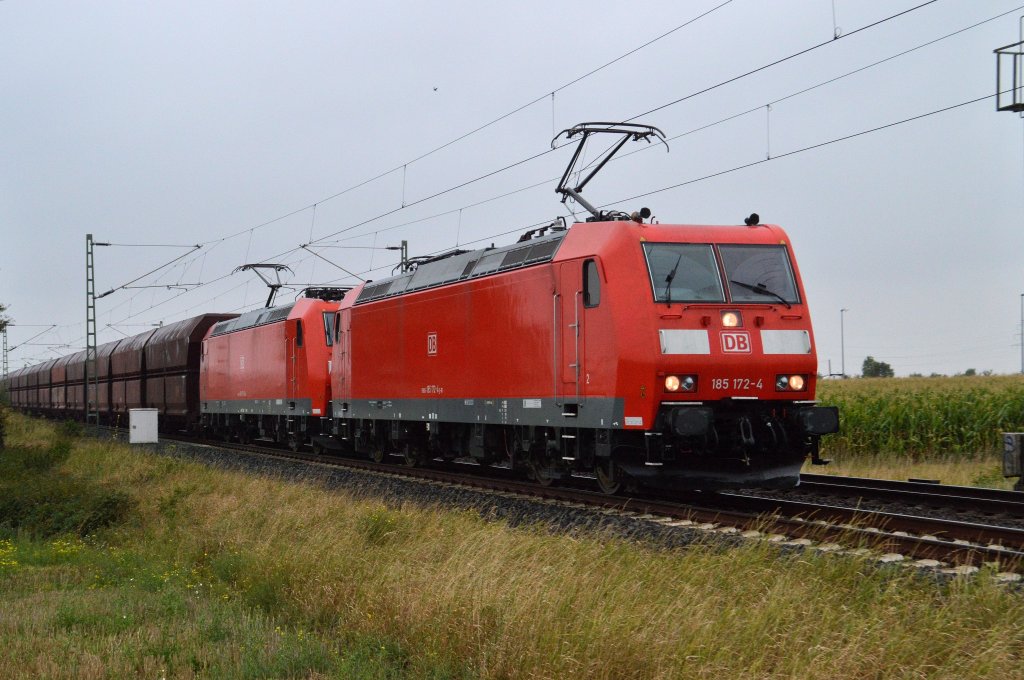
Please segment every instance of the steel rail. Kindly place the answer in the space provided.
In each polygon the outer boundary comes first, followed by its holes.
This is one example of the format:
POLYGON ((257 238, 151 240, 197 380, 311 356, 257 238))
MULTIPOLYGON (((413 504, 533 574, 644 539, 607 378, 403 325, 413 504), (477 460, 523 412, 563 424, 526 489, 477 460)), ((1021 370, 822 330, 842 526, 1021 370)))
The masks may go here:
POLYGON ((1015 517, 1024 517, 1024 492, 976 487, 945 485, 927 482, 872 479, 868 478, 805 474, 800 476, 800 485, 795 489, 836 496, 840 496, 918 504, 944 508, 959 509, 985 514, 1015 517))

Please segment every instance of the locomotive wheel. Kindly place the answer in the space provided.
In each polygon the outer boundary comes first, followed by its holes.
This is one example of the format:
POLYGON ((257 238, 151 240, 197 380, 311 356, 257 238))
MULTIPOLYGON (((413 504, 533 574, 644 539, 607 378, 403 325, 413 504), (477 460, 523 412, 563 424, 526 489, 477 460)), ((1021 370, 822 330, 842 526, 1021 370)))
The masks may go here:
POLYGON ((404 460, 404 464, 408 467, 417 467, 421 465, 424 460, 420 451, 411 445, 407 445, 404 450, 403 456, 404 460))
POLYGON ((556 479, 548 474, 546 465, 544 459, 538 456, 531 456, 528 463, 528 469, 533 480, 542 486, 548 487, 553 485, 556 479))
POLYGON ((289 450, 296 452, 300 449, 301 445, 301 439, 297 433, 291 433, 287 435, 286 441, 286 445, 289 450))
POLYGON ((320 456, 324 454, 325 450, 322 444, 315 441, 313 441, 311 445, 312 453, 316 456, 320 456))
POLYGON ((624 485, 620 475, 616 475, 615 480, 612 479, 611 470, 613 464, 610 460, 606 463, 598 462, 595 467, 595 476, 599 487, 602 493, 609 495, 618 495, 623 489, 624 485))
POLYGON ((373 462, 378 463, 383 463, 386 457, 384 449, 380 446, 373 446, 370 450, 370 457, 373 462))

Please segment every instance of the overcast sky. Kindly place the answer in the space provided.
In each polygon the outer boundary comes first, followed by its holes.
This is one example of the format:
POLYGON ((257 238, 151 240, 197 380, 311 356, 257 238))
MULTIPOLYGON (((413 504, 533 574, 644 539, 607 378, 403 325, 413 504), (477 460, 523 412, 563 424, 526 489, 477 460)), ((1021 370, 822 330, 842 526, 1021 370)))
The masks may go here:
POLYGON ((845 312, 845 369, 857 374, 866 354, 890 363, 897 373, 1020 372, 1021 295, 1024 291, 1024 120, 986 100, 800 153, 791 152, 989 95, 995 91, 995 48, 1020 40, 1021 0, 942 0, 865 30, 857 30, 925 0, 734 0, 626 57, 629 52, 726 2, 433 2, 60 2, 7 0, 0 2, 0 299, 8 308, 11 369, 56 356, 85 345, 85 235, 117 244, 203 244, 202 249, 122 246, 96 249, 97 293, 117 288, 181 255, 176 263, 98 301, 100 343, 206 311, 235 312, 263 306, 267 291, 251 272, 231 273, 247 261, 288 263, 290 284, 346 283, 389 276, 398 254, 377 248, 408 241, 412 255, 511 242, 529 226, 567 213, 553 190, 572 148, 544 154, 554 133, 582 121, 625 120, 687 97, 636 120, 665 130, 672 151, 652 147, 612 163, 584 191, 592 202, 629 211, 647 205, 663 223, 736 224, 753 211, 789 231, 812 310, 821 373, 842 369, 840 310, 845 312), (788 96, 1004 13, 1002 17, 792 98, 788 96), (822 43, 817 49, 691 98, 694 93, 822 43), (435 197, 427 198, 540 153, 540 157, 435 197), (513 114, 426 157, 421 156, 508 114, 513 114))

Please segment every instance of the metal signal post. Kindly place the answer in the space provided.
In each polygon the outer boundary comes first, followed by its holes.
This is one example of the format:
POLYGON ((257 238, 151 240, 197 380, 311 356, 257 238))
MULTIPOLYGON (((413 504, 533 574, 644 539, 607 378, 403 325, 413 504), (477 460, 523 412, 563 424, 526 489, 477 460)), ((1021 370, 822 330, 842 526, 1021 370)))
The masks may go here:
MULTIPOLYGON (((1019 42, 1001 47, 994 50, 997 60, 996 83, 996 112, 1008 111, 1018 113, 1024 119, 1024 15, 1020 19, 1019 42)), ((1021 294, 1021 373, 1024 374, 1024 294, 1021 294)))
POLYGON ((841 320, 841 374, 843 378, 846 378, 845 367, 845 333, 844 316, 847 311, 850 311, 846 308, 841 308, 840 312, 841 320))
POLYGON ((394 251, 400 251, 401 255, 401 262, 399 266, 402 273, 406 273, 410 270, 410 266, 408 254, 408 243, 405 239, 401 241, 401 246, 388 246, 383 249, 394 251))

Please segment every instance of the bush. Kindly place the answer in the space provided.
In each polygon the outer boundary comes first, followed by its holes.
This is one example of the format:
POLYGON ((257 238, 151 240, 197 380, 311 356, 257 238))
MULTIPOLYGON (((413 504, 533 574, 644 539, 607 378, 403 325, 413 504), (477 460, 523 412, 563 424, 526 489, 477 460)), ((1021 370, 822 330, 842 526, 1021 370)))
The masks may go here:
POLYGON ((55 469, 68 458, 71 452, 71 444, 62 439, 49 448, 9 448, 0 463, 0 532, 10 535, 22 534, 35 538, 44 538, 71 533, 84 537, 102 529, 123 523, 135 508, 135 501, 126 493, 106 489, 89 481, 71 478, 55 469))
POLYGON ((25 469, 35 472, 45 472, 50 470, 67 460, 71 452, 71 445, 69 441, 65 440, 59 440, 47 449, 43 450, 30 449, 30 454, 20 457, 20 463, 25 469))
POLYGON ((58 434, 65 437, 74 439, 79 437, 82 435, 83 429, 81 422, 71 420, 67 420, 62 422, 58 429, 58 434))

